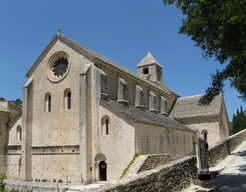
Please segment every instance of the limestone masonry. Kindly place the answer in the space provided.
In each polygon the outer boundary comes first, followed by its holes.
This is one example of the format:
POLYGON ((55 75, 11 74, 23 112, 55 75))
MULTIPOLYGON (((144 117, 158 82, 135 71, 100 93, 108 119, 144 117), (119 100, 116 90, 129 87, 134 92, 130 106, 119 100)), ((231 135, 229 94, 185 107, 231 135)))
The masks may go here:
POLYGON ((228 137, 228 117, 222 93, 216 98, 209 107, 201 107, 196 104, 202 95, 183 98, 162 83, 163 76, 161 65, 149 52, 137 66, 137 74, 89 49, 62 35, 58 32, 38 58, 26 75, 28 79, 23 88, 23 105, 22 109, 7 101, 0 101, 0 173, 6 171, 9 179, 26 181, 38 179, 56 180, 61 179, 65 180, 66 175, 72 183, 93 183, 99 181, 111 181, 119 178, 136 153, 145 154, 166 154, 171 159, 177 159, 196 152, 196 142, 198 137, 202 137, 207 140, 210 146, 219 141, 228 137))

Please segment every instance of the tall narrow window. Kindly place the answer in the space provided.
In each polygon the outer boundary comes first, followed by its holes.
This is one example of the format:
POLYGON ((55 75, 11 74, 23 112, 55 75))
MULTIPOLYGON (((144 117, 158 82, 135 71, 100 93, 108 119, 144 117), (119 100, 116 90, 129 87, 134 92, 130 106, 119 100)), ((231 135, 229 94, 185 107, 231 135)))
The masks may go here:
POLYGON ((63 103, 64 109, 71 109, 72 105, 70 104, 72 104, 72 100, 71 95, 72 97, 71 92, 71 91, 69 88, 64 91, 64 95, 62 96, 64 96, 63 103))
POLYGON ((71 91, 68 91, 67 94, 67 109, 71 109, 71 91))
POLYGON ((45 112, 51 112, 51 94, 50 93, 46 93, 45 98, 45 112))
POLYGON ((207 141, 207 134, 208 134, 207 130, 203 130, 201 133, 201 134, 203 137, 203 139, 207 141))
POLYGON ((102 136, 109 135, 109 130, 110 132, 109 128, 110 130, 110 120, 108 116, 103 116, 101 120, 101 132, 102 136))
POLYGON ((48 95, 48 112, 51 112, 51 95, 48 95))
POLYGON ((17 126, 17 132, 16 139, 17 141, 21 141, 21 126, 17 126))
POLYGON ((204 132, 204 139, 207 140, 207 132, 204 132))
POLYGON ((107 118, 105 123, 106 125, 106 135, 110 134, 109 133, 109 120, 107 118))

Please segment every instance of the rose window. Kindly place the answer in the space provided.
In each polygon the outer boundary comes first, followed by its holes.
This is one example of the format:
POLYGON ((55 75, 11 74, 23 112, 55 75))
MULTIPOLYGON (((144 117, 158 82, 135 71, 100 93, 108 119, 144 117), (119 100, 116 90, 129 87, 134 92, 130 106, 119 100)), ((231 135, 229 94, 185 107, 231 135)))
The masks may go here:
POLYGON ((63 58, 59 58, 57 59, 59 60, 55 61, 55 65, 53 65, 52 70, 55 76, 60 77, 64 75, 62 74, 65 74, 68 68, 68 63, 67 58, 61 57, 63 58))

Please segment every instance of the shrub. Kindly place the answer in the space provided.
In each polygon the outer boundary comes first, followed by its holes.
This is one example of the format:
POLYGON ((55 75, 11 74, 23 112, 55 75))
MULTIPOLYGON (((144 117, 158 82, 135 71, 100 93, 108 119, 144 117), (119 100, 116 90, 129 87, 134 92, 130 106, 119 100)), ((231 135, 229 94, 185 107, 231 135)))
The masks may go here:
POLYGON ((53 183, 57 182, 56 181, 56 179, 53 179, 53 183))
POLYGON ((40 182, 47 182, 49 180, 46 179, 44 179, 40 182))
POLYGON ((0 191, 4 191, 5 185, 3 182, 7 175, 5 174, 7 173, 1 173, 0 176, 0 191))
POLYGON ((60 179, 59 178, 58 183, 63 183, 63 181, 64 180, 60 179))

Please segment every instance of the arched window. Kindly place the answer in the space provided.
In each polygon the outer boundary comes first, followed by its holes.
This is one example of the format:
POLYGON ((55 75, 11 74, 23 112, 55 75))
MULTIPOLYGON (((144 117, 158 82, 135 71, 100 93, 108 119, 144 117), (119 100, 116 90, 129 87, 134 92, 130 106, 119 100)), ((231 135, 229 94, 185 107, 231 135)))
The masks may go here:
POLYGON ((143 74, 149 74, 149 69, 147 67, 143 69, 143 74))
POLYGON ((45 98, 45 112, 51 112, 51 94, 50 93, 46 93, 45 98))
POLYGON ((203 130, 201 134, 202 134, 203 138, 203 139, 207 141, 208 130, 207 132, 207 130, 203 130))
POLYGON ((16 133, 16 139, 17 141, 21 141, 21 126, 19 126, 21 125, 17 126, 16 130, 17 128, 16 133))
POLYGON ((66 89, 64 92, 64 109, 71 109, 71 90, 70 89, 66 89))
POLYGON ((71 109, 71 91, 68 91, 67 96, 67 109, 71 109))
POLYGON ((106 119, 105 123, 106 129, 106 135, 110 134, 109 133, 109 119, 106 119))
POLYGON ((108 116, 104 116, 103 118, 102 116, 101 125, 101 133, 103 136, 108 135, 109 135, 110 127, 110 120, 108 116))

